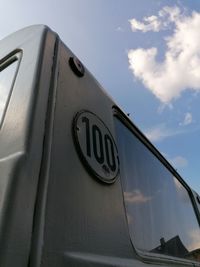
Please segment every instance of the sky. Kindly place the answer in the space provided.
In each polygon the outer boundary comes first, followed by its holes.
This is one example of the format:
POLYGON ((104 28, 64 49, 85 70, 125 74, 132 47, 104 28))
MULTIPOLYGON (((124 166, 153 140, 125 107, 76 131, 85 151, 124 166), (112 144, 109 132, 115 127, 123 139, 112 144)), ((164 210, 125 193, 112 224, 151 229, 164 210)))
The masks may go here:
POLYGON ((199 139, 200 133, 200 21, 200 0, 184 0, 180 1, 170 0, 70 0, 58 0, 28 1, 22 0, 14 1, 1 1, 0 32, 0 39, 17 30, 33 24, 45 24, 58 33, 63 42, 74 52, 115 101, 125 112, 130 114, 131 119, 173 166, 194 190, 200 193, 200 143, 199 139))

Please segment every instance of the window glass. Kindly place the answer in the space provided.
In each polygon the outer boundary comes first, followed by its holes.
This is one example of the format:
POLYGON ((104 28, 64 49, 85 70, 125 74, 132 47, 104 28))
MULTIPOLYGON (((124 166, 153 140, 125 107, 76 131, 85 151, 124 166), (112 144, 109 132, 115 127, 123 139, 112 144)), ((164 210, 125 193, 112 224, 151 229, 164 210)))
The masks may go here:
POLYGON ((116 118, 115 119, 117 134, 120 163, 120 172, 124 194, 125 205, 130 234, 133 243, 136 248, 141 251, 161 254, 200 261, 200 231, 198 222, 188 193, 184 186, 172 174, 150 151, 137 137, 116 118))
POLYGON ((16 71, 18 65, 18 61, 16 60, 15 62, 11 61, 11 63, 9 64, 4 68, 0 66, 0 125, 1 125, 3 117, 7 104, 10 94, 16 71))

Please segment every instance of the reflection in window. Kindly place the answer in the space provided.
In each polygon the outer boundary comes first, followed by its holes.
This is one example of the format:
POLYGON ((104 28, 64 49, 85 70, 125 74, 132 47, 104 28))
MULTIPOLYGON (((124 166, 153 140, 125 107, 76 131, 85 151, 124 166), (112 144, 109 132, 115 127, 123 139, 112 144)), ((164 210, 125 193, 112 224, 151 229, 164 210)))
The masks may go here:
POLYGON ((117 134, 120 162, 121 176, 124 194, 125 205, 131 238, 134 245, 139 251, 156 253, 200 261, 200 231, 196 216, 187 191, 179 181, 172 174, 129 129, 124 126, 116 117, 115 119, 117 134))
POLYGON ((0 68, 0 125, 1 125, 4 114, 10 94, 16 71, 18 65, 18 61, 16 60, 15 62, 11 61, 11 63, 4 68, 0 68))

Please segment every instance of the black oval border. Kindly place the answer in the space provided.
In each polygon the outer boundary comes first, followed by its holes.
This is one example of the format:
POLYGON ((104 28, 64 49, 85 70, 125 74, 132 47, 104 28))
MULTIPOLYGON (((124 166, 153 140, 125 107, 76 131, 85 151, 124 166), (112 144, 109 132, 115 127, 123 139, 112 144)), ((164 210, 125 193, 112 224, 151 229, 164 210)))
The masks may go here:
POLYGON ((92 112, 88 110, 82 110, 78 112, 77 112, 73 119, 72 127, 72 131, 74 143, 78 154, 81 161, 86 169, 89 173, 100 181, 107 184, 113 184, 117 179, 119 172, 119 162, 118 151, 117 146, 113 137, 110 131, 101 118, 100 118, 95 114, 92 112), (78 118, 84 113, 89 113, 97 118, 102 123, 109 133, 111 137, 114 144, 115 148, 117 152, 117 157, 118 169, 116 174, 114 178, 113 176, 113 179, 108 180, 98 174, 91 166, 88 162, 82 151, 79 141, 77 133, 77 124, 78 118))

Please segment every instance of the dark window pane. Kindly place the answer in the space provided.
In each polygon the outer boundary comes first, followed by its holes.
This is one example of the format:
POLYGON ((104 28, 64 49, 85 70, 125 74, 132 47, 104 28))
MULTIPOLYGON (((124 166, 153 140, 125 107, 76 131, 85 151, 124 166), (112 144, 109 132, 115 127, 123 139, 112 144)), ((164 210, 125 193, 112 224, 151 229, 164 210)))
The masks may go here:
POLYGON ((10 94, 12 88, 12 84, 14 79, 18 63, 17 59, 15 62, 13 62, 9 65, 2 69, 2 71, 0 68, 0 125, 1 125, 3 117, 5 110, 10 94))
POLYGON ((197 260, 200 260, 200 231, 198 222, 188 193, 184 186, 172 174, 150 151, 136 136, 117 119, 115 118, 117 132, 118 146, 120 161, 121 176, 124 194, 125 205, 131 238, 133 243, 137 249, 146 252, 158 253, 178 257, 197 260))

